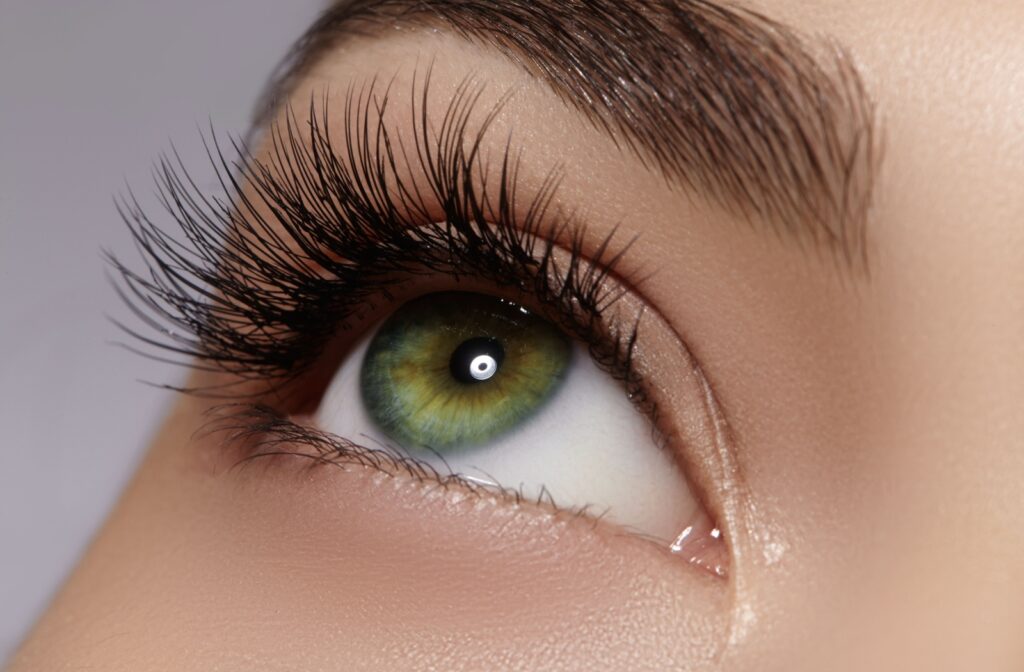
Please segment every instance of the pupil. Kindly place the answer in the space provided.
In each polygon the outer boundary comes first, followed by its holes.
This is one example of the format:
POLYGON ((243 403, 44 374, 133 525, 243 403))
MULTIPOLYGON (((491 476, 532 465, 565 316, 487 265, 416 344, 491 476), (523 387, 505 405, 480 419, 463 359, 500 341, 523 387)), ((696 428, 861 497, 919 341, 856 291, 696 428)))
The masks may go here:
POLYGON ((466 340, 455 349, 451 356, 449 366, 451 374, 455 380, 465 384, 472 384, 484 382, 493 378, 499 370, 504 358, 504 350, 500 343, 497 339, 489 337, 479 337, 466 340))

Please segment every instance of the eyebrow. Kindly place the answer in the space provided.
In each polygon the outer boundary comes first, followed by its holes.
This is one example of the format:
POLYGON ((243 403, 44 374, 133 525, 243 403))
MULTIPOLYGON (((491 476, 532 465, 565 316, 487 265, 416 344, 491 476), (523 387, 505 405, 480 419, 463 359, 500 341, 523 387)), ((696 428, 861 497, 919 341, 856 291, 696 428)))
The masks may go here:
POLYGON ((274 73, 257 109, 256 125, 264 125, 303 75, 346 37, 379 35, 387 26, 443 27, 470 41, 492 46, 545 82, 563 100, 647 166, 713 200, 727 210, 803 247, 828 250, 850 267, 867 269, 867 222, 881 157, 875 107, 848 51, 830 39, 809 40, 783 24, 749 10, 698 0, 342 0, 334 2, 298 41, 274 73))

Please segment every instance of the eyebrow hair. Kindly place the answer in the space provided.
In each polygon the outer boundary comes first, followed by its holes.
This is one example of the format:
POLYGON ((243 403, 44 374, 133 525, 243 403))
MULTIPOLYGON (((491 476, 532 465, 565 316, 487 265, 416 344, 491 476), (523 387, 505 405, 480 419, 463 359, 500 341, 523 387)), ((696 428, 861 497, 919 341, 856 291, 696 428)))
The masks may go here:
POLYGON ((851 267, 867 269, 867 221, 881 156, 875 108, 849 53, 831 39, 807 40, 791 28, 755 12, 702 0, 336 0, 297 42, 275 72, 257 110, 256 125, 264 125, 302 76, 346 36, 372 36, 391 26, 445 27, 465 39, 493 47, 547 82, 553 91, 639 160, 747 220, 766 223, 772 232, 806 247, 827 249, 851 267))

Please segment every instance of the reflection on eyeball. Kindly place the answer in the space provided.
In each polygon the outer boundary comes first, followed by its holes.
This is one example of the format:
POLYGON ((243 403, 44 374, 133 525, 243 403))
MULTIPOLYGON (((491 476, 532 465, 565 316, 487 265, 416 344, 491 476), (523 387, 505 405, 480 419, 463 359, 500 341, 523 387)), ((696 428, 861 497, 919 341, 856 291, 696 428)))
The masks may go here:
POLYGON ((425 462, 444 474, 450 471, 477 483, 519 489, 528 498, 539 498, 545 491, 563 508, 588 507, 589 512, 631 530, 668 541, 674 540, 698 511, 698 504, 667 448, 656 445, 650 422, 630 403, 621 385, 598 367, 582 345, 571 340, 554 325, 515 303, 481 293, 447 292, 426 295, 406 303, 385 320, 378 330, 353 350, 330 383, 316 414, 319 427, 365 446, 383 446, 425 462))

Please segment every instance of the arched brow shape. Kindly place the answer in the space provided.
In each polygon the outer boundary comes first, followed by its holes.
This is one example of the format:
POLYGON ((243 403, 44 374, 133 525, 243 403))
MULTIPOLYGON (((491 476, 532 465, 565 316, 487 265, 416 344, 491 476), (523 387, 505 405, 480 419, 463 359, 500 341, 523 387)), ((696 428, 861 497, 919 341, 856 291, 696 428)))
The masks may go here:
POLYGON ((737 214, 803 246, 828 250, 850 267, 866 269, 866 222, 880 154, 873 106, 847 52, 832 42, 810 44, 791 29, 758 13, 697 0, 340 0, 330 7, 293 48, 272 79, 259 108, 257 124, 265 123, 299 78, 326 52, 350 35, 371 35, 394 25, 443 27, 469 40, 490 45, 547 82, 560 97, 650 167, 737 214))

